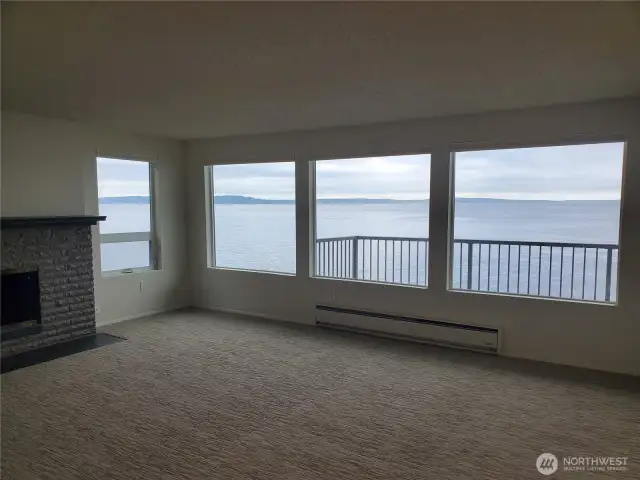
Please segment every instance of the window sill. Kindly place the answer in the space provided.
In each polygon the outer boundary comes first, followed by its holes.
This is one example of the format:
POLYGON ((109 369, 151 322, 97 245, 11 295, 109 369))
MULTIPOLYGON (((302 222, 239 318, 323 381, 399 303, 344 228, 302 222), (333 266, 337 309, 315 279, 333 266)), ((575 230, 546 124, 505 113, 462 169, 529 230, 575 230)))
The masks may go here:
POLYGON ((289 277, 296 277, 296 273, 259 270, 245 269, 239 268, 210 266, 206 269, 216 271, 225 271, 246 273, 259 274, 275 275, 289 277))
POLYGON ((101 277, 106 278, 114 278, 133 275, 140 274, 146 274, 152 272, 161 271, 158 269, 153 269, 149 267, 143 267, 139 268, 127 269, 107 271, 101 272, 101 277))
POLYGON ((377 285, 387 287, 396 287, 417 289, 422 290, 428 290, 428 285, 415 284, 392 282, 377 281, 364 279, 343 278, 337 277, 333 277, 312 275, 310 278, 315 280, 326 281, 336 281, 352 283, 371 285, 377 285))
POLYGON ((567 304, 574 304, 607 307, 618 307, 618 300, 609 302, 605 301, 585 299, 554 297, 539 295, 534 295, 500 292, 483 291, 453 288, 448 288, 447 291, 457 294, 470 295, 476 295, 517 299, 543 301, 567 304))

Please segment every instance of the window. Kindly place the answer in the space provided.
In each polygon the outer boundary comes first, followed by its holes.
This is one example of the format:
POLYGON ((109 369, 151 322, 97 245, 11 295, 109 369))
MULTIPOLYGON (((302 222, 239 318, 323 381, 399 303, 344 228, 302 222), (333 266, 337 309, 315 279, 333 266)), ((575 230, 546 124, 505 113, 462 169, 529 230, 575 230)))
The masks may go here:
POLYGON ((101 268, 103 272, 112 272, 119 271, 125 273, 140 269, 160 268, 156 253, 159 244, 153 233, 153 174, 154 170, 149 162, 97 157, 99 208, 100 215, 106 215, 106 221, 99 223, 101 254, 101 268))
POLYGON ((295 162, 280 162, 276 163, 218 165, 209 167, 212 191, 212 207, 213 207, 211 263, 213 267, 293 274, 296 272, 295 192, 295 162))
POLYGON ((453 225, 454 231, 450 268, 450 288, 495 293, 605 302, 616 302, 618 267, 618 244, 624 143, 591 144, 457 152, 454 156, 455 199, 453 225))
POLYGON ((427 286, 430 174, 430 154, 315 161, 315 251, 314 268, 315 276, 406 285, 427 286))

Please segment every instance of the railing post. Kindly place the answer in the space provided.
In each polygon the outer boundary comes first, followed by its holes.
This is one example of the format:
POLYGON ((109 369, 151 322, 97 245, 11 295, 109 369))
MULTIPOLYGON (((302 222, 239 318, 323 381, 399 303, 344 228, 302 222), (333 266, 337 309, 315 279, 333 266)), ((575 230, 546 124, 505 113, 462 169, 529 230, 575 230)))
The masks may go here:
MULTIPOLYGON (((466 245, 468 246, 467 259, 467 289, 471 291, 472 281, 473 266, 472 257, 472 243, 470 242, 466 245)), ((461 281, 462 283, 462 278, 461 281)))
POLYGON ((351 268, 351 278, 356 279, 358 278, 358 237, 356 236, 352 238, 352 242, 353 248, 352 249, 351 268))
POLYGON ((606 271, 606 276, 605 297, 605 301, 610 301, 611 285, 612 263, 612 248, 607 248, 606 271))

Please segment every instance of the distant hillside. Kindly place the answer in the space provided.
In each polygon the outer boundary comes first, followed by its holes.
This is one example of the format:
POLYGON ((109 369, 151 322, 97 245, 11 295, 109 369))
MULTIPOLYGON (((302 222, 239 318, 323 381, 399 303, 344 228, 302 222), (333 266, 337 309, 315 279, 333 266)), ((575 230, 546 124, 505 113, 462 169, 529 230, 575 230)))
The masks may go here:
MULTIPOLYGON (((587 203, 594 203, 598 204, 607 203, 619 203, 619 200, 525 200, 486 198, 477 198, 457 197, 455 202, 463 204, 474 204, 491 203, 510 204, 532 202, 537 204, 544 203, 564 204, 571 203, 578 203, 583 205, 587 203)), ((390 204, 424 202, 429 202, 429 199, 409 200, 369 198, 335 198, 331 199, 320 199, 317 203, 324 204, 390 204)), ((216 204, 293 204, 295 200, 285 200, 265 199, 246 196, 232 195, 217 195, 215 199, 216 204)))
POLYGON ((234 195, 216 195, 214 198, 216 204, 291 204, 295 202, 292 200, 280 200, 264 199, 246 196, 234 195))
MULTIPOLYGON (((584 204, 588 202, 601 203, 620 202, 617 200, 577 200, 563 201, 541 200, 515 200, 484 198, 475 198, 457 197, 456 202, 460 204, 499 203, 513 204, 514 203, 533 202, 539 205, 541 202, 558 203, 577 203, 584 204)), ((284 204, 293 204, 295 200, 275 199, 265 199, 247 196, 235 195, 216 195, 215 200, 216 204, 220 205, 225 204, 229 205, 284 204)), ((414 200, 380 199, 360 198, 336 198, 334 199, 320 199, 317 203, 324 204, 392 204, 412 202, 428 202, 430 199, 414 200)), ((120 197, 103 197, 99 199, 99 204, 149 204, 149 196, 122 196, 120 197)))
MULTIPOLYGON (((295 200, 271 199, 265 199, 245 196, 231 195, 217 195, 215 199, 216 204, 293 204, 295 200)), ((402 200, 386 199, 351 198, 337 198, 335 199, 321 199, 317 202, 327 204, 382 204, 402 202, 402 200)))
POLYGON ((151 202, 148 196, 121 196, 119 197, 103 197, 99 198, 99 203, 102 204, 147 204, 151 202))
POLYGON ((562 204, 577 204, 584 205, 589 203, 600 204, 606 204, 619 203, 619 200, 543 200, 521 199, 510 199, 488 198, 466 197, 456 197, 455 199, 456 203, 470 203, 478 205, 482 203, 488 204, 492 203, 511 204, 517 204, 532 203, 539 204, 543 203, 562 204))

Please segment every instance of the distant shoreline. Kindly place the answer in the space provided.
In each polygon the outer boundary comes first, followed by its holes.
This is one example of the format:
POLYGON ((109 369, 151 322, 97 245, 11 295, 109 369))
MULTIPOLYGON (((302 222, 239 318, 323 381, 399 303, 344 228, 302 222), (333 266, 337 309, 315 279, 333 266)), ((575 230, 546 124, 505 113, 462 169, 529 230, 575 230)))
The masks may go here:
MULTIPOLYGON (((217 204, 232 205, 265 205, 294 204, 294 200, 284 199, 266 199, 246 196, 226 195, 220 195, 214 197, 217 204)), ((543 200, 480 198, 462 197, 456 197, 456 202, 466 203, 471 202, 475 203, 484 202, 499 203, 510 202, 534 202, 538 203, 542 202, 553 203, 585 203, 590 202, 605 203, 619 203, 619 200, 543 200)), ((391 204, 406 203, 429 202, 429 199, 404 200, 398 199, 354 198, 334 198, 332 199, 320 199, 317 203, 326 204, 391 204)), ((120 196, 118 197, 103 197, 99 198, 99 204, 149 204, 149 196, 120 196)))

